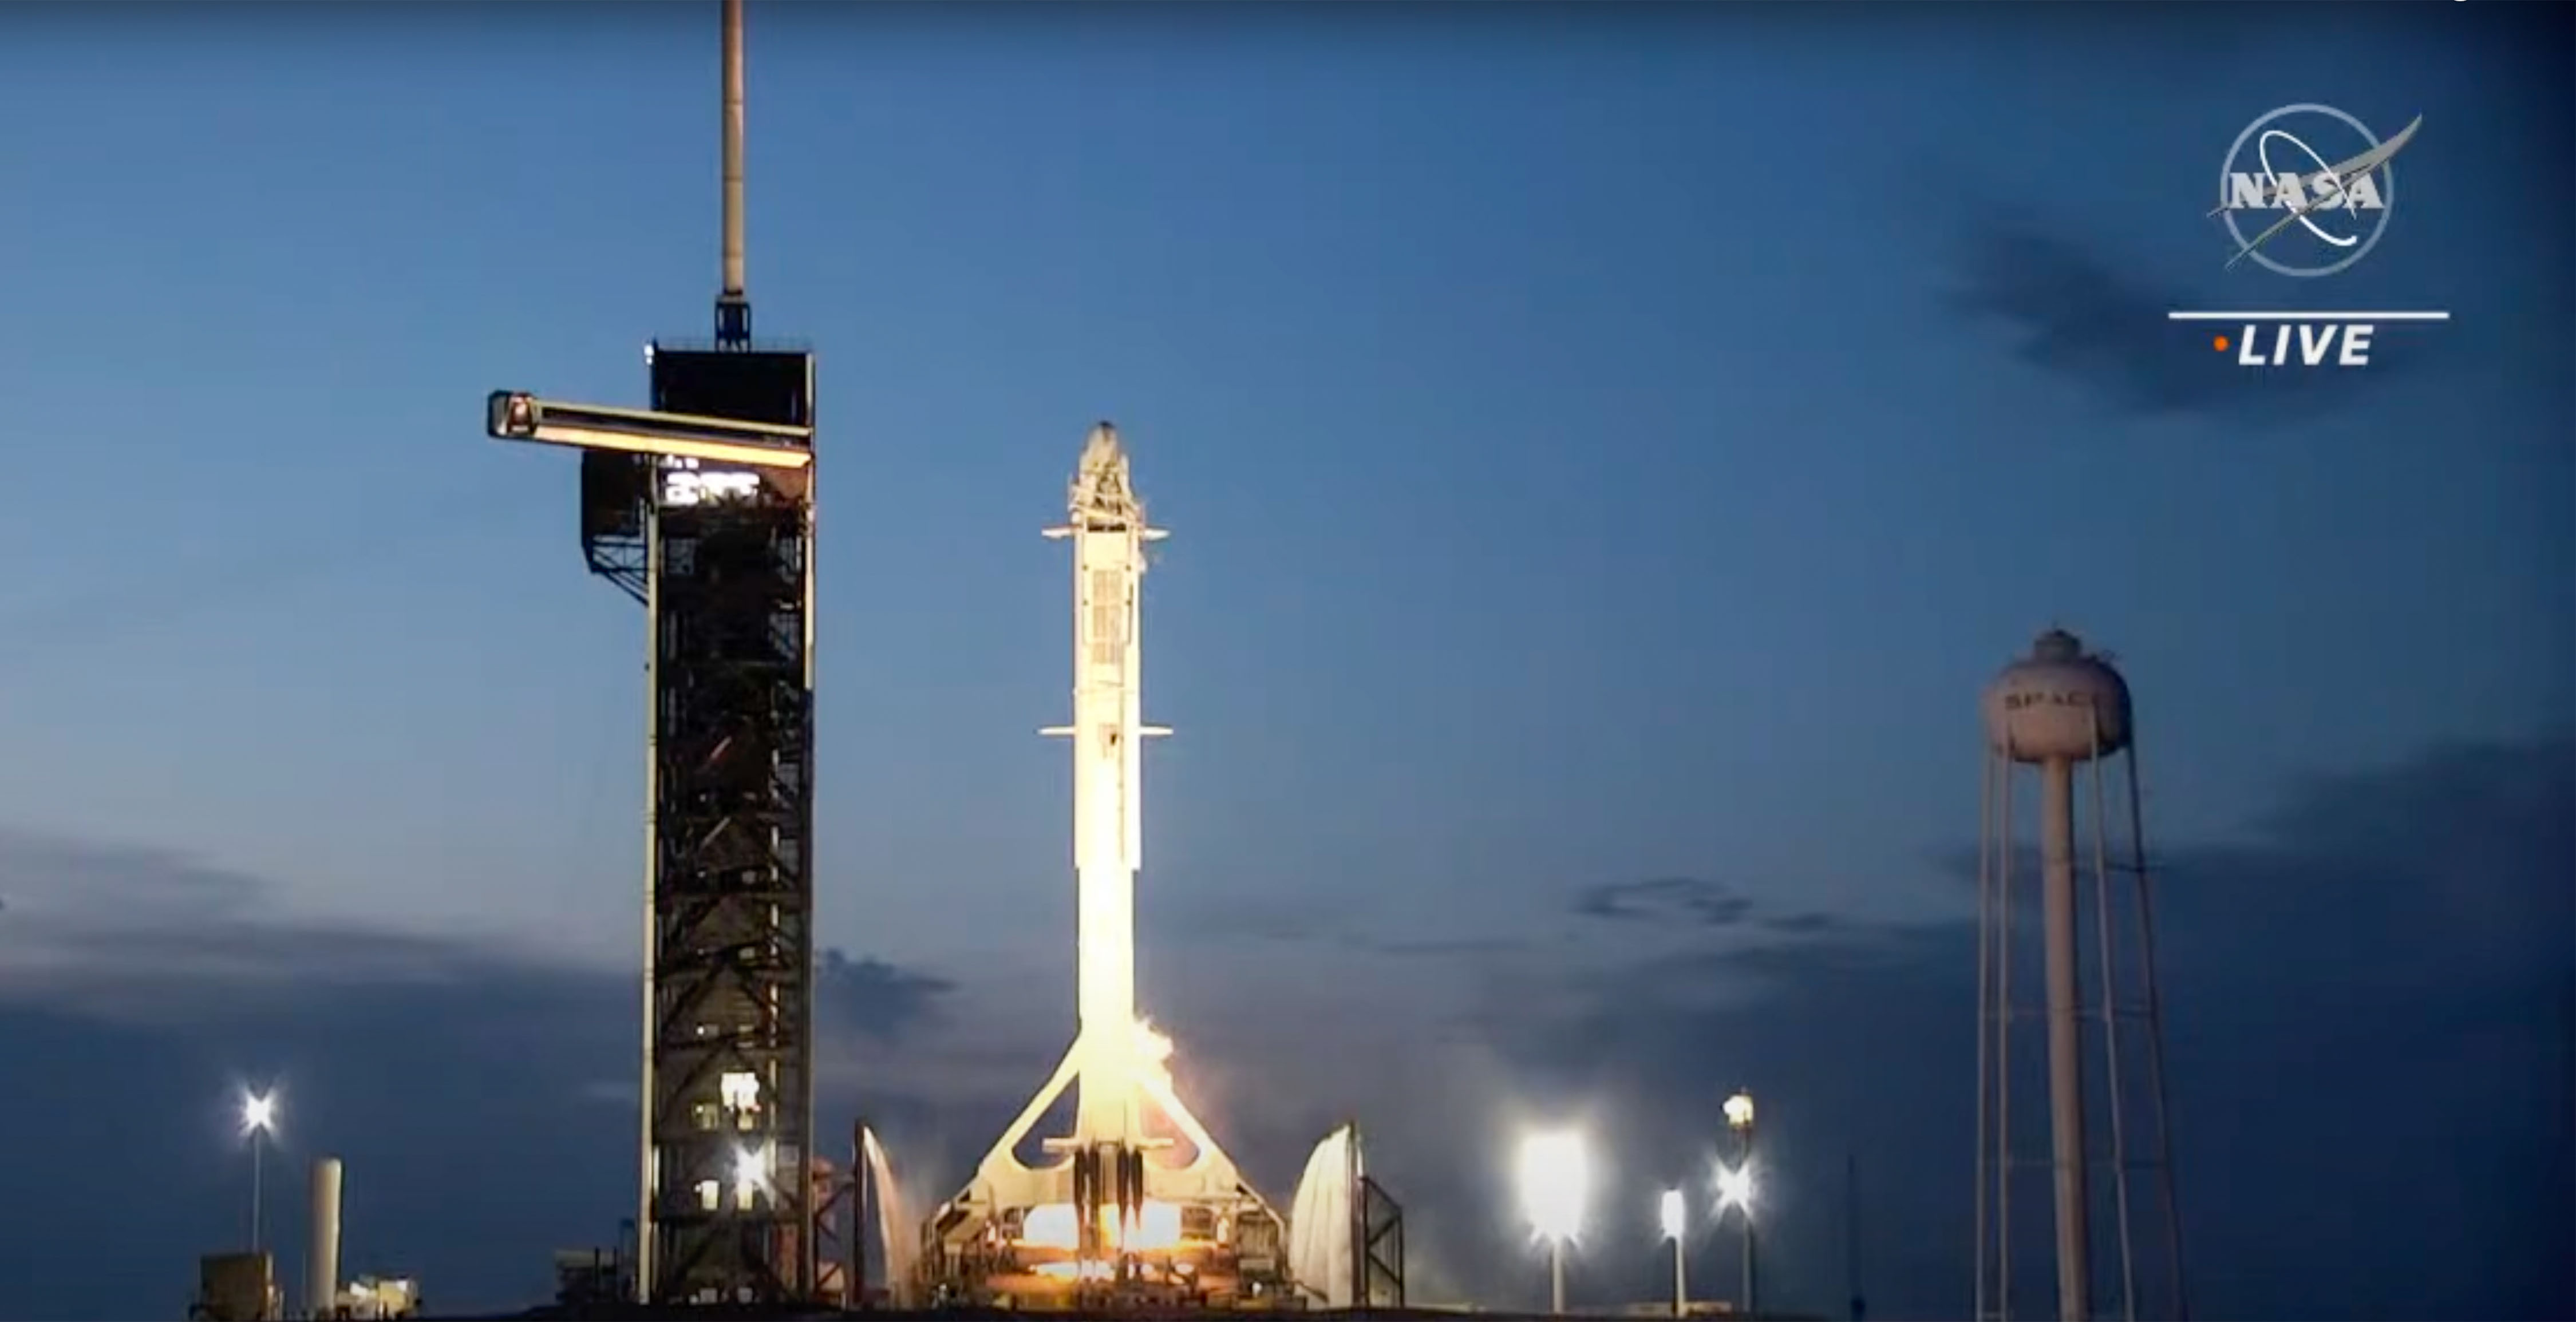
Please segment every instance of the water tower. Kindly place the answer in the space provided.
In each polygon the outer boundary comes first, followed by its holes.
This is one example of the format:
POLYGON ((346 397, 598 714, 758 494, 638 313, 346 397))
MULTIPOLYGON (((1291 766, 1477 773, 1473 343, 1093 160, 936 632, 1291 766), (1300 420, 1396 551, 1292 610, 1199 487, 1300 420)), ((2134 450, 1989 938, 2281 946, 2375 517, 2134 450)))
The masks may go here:
POLYGON ((2132 1178, 2144 1176, 2156 1187, 2160 1226, 2143 1236, 2165 1268, 2152 1314, 2187 1319, 2168 1140, 2154 943, 2130 692, 2119 672, 2066 631, 2051 629, 1989 686, 1982 701, 1986 749, 1979 867, 1979 1054, 1975 1318, 2001 1322, 2014 1317, 2016 1225, 2012 1195, 2037 1170, 2050 1175, 2057 1319, 2083 1322, 2099 1314, 2132 1322, 2141 1316, 2139 1230, 2132 1216, 2132 1178), (2014 828, 2024 768, 2037 771, 2037 864, 2014 828), (2040 929, 2035 950, 2026 929, 2035 888, 2040 929), (2102 1249, 2116 1262, 2116 1281, 2096 1274, 2102 1249), (2044 1080, 2045 1109, 2032 1106, 2044 1080))

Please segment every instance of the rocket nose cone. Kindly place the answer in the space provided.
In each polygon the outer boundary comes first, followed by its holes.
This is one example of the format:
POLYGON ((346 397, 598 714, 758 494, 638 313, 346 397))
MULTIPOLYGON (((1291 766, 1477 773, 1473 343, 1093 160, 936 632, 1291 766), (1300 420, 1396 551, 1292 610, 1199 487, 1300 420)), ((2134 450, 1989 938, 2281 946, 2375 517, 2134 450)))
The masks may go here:
POLYGON ((1124 457, 1114 425, 1104 421, 1096 424, 1087 438, 1082 457, 1082 467, 1087 471, 1115 463, 1124 457))

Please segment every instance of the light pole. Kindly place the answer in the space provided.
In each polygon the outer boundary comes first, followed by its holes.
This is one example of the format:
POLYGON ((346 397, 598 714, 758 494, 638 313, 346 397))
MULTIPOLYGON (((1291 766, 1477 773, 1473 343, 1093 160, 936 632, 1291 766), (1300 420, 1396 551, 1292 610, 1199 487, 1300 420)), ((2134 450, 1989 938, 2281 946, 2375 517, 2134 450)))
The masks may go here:
POLYGON ((1752 1157, 1755 1109, 1749 1090, 1740 1089, 1723 1103, 1725 1119, 1736 1140, 1736 1165, 1721 1179, 1721 1213, 1728 1202, 1737 1206, 1742 1216, 1741 1296, 1744 1314, 1751 1315, 1756 1311, 1756 1247, 1752 1204, 1753 1186, 1752 1157))
POLYGON ((254 1255, 262 1249, 261 1203, 261 1163, 263 1140, 272 1130, 276 1121, 276 1099, 273 1093, 245 1093, 241 1109, 241 1125, 250 1145, 251 1163, 250 1246, 254 1255))
POLYGON ((1673 1310, 1676 1317, 1686 1316, 1687 1310, 1685 1263, 1685 1232, 1686 1198, 1681 1189, 1668 1189, 1661 1194, 1660 1217, 1663 1234, 1673 1241, 1673 1310))
POLYGON ((1578 1233, 1589 1182, 1588 1159, 1581 1136, 1569 1129, 1531 1134, 1521 1142, 1517 1166, 1522 1204, 1535 1232, 1549 1244, 1552 1313, 1565 1312, 1564 1247, 1578 1233))

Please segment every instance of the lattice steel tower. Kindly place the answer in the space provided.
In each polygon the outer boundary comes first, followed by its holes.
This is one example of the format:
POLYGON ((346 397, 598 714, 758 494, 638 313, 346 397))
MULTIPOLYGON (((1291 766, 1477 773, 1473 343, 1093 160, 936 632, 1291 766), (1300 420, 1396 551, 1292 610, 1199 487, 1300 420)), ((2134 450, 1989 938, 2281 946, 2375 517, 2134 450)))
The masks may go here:
POLYGON ((813 362, 808 351, 752 345, 744 281, 742 0, 724 0, 722 59, 722 282, 713 344, 650 347, 651 411, 564 404, 504 391, 491 397, 488 429, 494 437, 581 447, 581 541, 589 567, 642 602, 647 612, 648 763, 640 1187, 635 1277, 638 1302, 783 1304, 815 1298, 817 1198, 812 1121, 813 691, 813 362))
POLYGON ((2130 692, 2119 673, 2068 633, 2051 629, 1989 686, 1982 703, 1987 746, 1980 881, 1975 1317, 1981 1322, 2006 1322, 2032 1267, 2053 1266, 2056 1306, 2044 1314, 2072 1322, 2101 1317, 2188 1316, 2167 1122, 2160 1008, 2130 692), (2049 1177, 2053 1254, 2013 1260, 2018 1242, 2014 1192, 2043 1169, 2049 1177), (2029 867, 2014 831, 2015 771, 2035 768, 2039 791, 2037 867, 2029 867), (2021 929, 2034 891, 2040 910, 2037 949, 2021 929), (2125 782, 2119 811, 2106 790, 2106 768, 2117 765, 2125 782), (2044 1027, 2038 1054, 2022 1045, 2035 1024, 2044 1027), (2079 836, 2078 791, 2089 789, 2083 820, 2089 831, 2079 836), (2033 1116, 2044 1119, 2045 1148, 2031 1138, 2033 1116), (2033 1093, 2045 1097, 2044 1109, 2014 1101, 2033 1093), (2136 1186, 2142 1177, 2152 1185, 2152 1208, 2136 1186))

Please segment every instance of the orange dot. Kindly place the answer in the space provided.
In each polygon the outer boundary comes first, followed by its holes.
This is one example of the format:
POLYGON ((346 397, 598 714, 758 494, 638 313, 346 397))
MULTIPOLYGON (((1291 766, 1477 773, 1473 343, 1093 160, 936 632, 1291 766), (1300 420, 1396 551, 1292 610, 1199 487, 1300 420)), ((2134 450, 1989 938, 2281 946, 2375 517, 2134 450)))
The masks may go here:
POLYGON ((2230 341, 2228 337, 2222 334, 2214 337, 2214 348, 2219 352, 2226 352, 2230 347, 2230 341))

